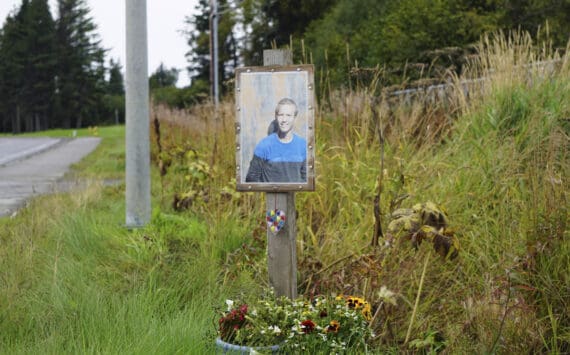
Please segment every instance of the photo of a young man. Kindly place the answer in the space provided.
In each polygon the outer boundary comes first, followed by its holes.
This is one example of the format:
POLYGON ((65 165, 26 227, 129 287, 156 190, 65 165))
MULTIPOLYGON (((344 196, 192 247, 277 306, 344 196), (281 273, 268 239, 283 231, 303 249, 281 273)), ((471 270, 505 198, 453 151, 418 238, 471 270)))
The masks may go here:
POLYGON ((305 138, 294 133, 295 123, 298 113, 298 108, 296 102, 289 98, 283 98, 277 104, 275 110, 275 119, 271 123, 268 136, 263 138, 256 146, 250 164, 246 178, 246 182, 305 182, 306 178, 307 144, 305 138), (271 133, 272 129, 276 131, 271 133))
POLYGON ((314 68, 311 64, 273 67, 246 67, 236 69, 236 187, 238 191, 269 191, 273 192, 296 191, 314 191, 315 173, 315 156, 314 149, 315 141, 314 120, 315 108, 314 85, 314 68))

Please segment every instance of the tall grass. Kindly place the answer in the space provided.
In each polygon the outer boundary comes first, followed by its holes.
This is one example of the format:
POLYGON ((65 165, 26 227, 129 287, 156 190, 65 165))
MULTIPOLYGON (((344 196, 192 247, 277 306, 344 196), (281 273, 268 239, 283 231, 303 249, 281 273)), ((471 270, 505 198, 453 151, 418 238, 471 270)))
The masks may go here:
MULTIPOLYGON (((299 292, 305 295, 352 293, 364 296, 374 305, 376 341, 372 346, 375 352, 427 352, 445 349, 452 353, 504 353, 539 352, 562 353, 570 351, 569 212, 570 73, 568 55, 549 50, 521 33, 485 37, 464 75, 453 79, 445 97, 419 95, 412 100, 384 92, 375 85, 328 93, 329 106, 323 106, 317 116, 317 192, 297 194, 299 292), (458 259, 442 259, 425 241, 415 250, 409 241, 382 239, 377 247, 370 246, 374 231, 374 197, 379 193, 384 232, 393 210, 431 200, 446 208, 451 226, 459 237, 461 247, 458 259), (395 293, 396 305, 387 302, 382 285, 395 293)), ((237 294, 253 299, 267 286, 263 194, 235 192, 234 116, 232 99, 227 98, 218 110, 208 103, 186 111, 173 111, 157 105, 152 110, 153 216, 149 226, 128 232, 123 226, 123 187, 96 183, 73 193, 41 197, 14 219, 0 220, 0 253, 0 353, 212 353, 217 306, 237 294)), ((75 176, 102 179, 122 177, 124 158, 121 133, 104 139, 102 147, 78 166, 75 176)))
POLYGON ((2 222, 3 237, 2 260, 1 335, 1 353, 208 353, 211 342, 204 340, 213 329, 214 310, 212 304, 221 303, 222 291, 217 283, 221 255, 227 250, 232 250, 240 244, 239 230, 212 239, 206 224, 196 219, 156 214, 151 226, 143 230, 129 231, 122 227, 119 217, 124 211, 121 188, 96 185, 70 195, 50 196, 36 200, 31 207, 13 220, 2 222))
MULTIPOLYGON (((212 305, 221 303, 224 293, 217 281, 224 255, 241 245, 245 231, 240 225, 232 230, 211 227, 202 219, 160 213, 158 207, 148 228, 130 231, 123 227, 124 203, 123 185, 104 185, 104 179, 122 176, 123 144, 114 133, 104 137, 101 147, 81 164, 82 172, 71 175, 91 180, 85 189, 37 198, 15 218, 0 220, 0 287, 0 353, 12 354, 27 353, 211 353, 214 312, 212 305), (120 155, 118 164, 116 154, 120 155)), ((118 134, 124 136, 124 130, 120 129, 118 134)))

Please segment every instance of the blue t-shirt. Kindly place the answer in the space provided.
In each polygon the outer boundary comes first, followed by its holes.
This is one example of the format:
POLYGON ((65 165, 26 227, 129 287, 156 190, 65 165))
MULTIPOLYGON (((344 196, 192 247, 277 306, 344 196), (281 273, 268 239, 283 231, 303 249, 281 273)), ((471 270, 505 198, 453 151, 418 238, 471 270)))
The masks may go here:
POLYGON ((306 182, 306 164, 307 148, 305 139, 295 134, 290 142, 286 143, 281 142, 275 132, 260 141, 254 151, 254 156, 251 162, 246 178, 246 182, 306 182))

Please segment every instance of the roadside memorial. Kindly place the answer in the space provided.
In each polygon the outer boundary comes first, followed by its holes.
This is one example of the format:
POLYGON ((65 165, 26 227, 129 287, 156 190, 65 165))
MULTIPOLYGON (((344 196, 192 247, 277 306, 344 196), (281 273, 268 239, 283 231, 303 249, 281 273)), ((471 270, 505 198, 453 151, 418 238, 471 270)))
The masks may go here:
POLYGON ((314 91, 314 69, 312 65, 292 65, 291 52, 284 50, 265 50, 264 55, 264 67, 245 67, 236 69, 236 87, 235 91, 236 105, 236 186, 238 191, 257 191, 266 193, 266 214, 260 217, 267 221, 268 259, 269 280, 277 296, 286 296, 292 299, 297 297, 296 236, 295 191, 315 191, 315 142, 314 119, 315 106, 314 91))

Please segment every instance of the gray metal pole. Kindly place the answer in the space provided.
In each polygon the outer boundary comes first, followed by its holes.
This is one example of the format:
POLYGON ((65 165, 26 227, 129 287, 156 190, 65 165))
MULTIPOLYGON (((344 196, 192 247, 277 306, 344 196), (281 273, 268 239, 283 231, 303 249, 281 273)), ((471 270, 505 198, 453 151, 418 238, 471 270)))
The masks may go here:
POLYGON ((150 195, 150 155, 149 130, 150 126, 149 109, 147 30, 147 13, 146 0, 126 0, 126 227, 142 227, 150 221, 151 210, 150 195))
POLYGON ((219 52, 218 45, 218 9, 217 0, 212 0, 213 22, 212 30, 213 32, 213 60, 214 66, 213 64, 214 72, 213 78, 214 84, 214 102, 217 109, 219 102, 219 90, 218 86, 219 78, 219 68, 218 63, 219 59, 218 50, 219 52))

